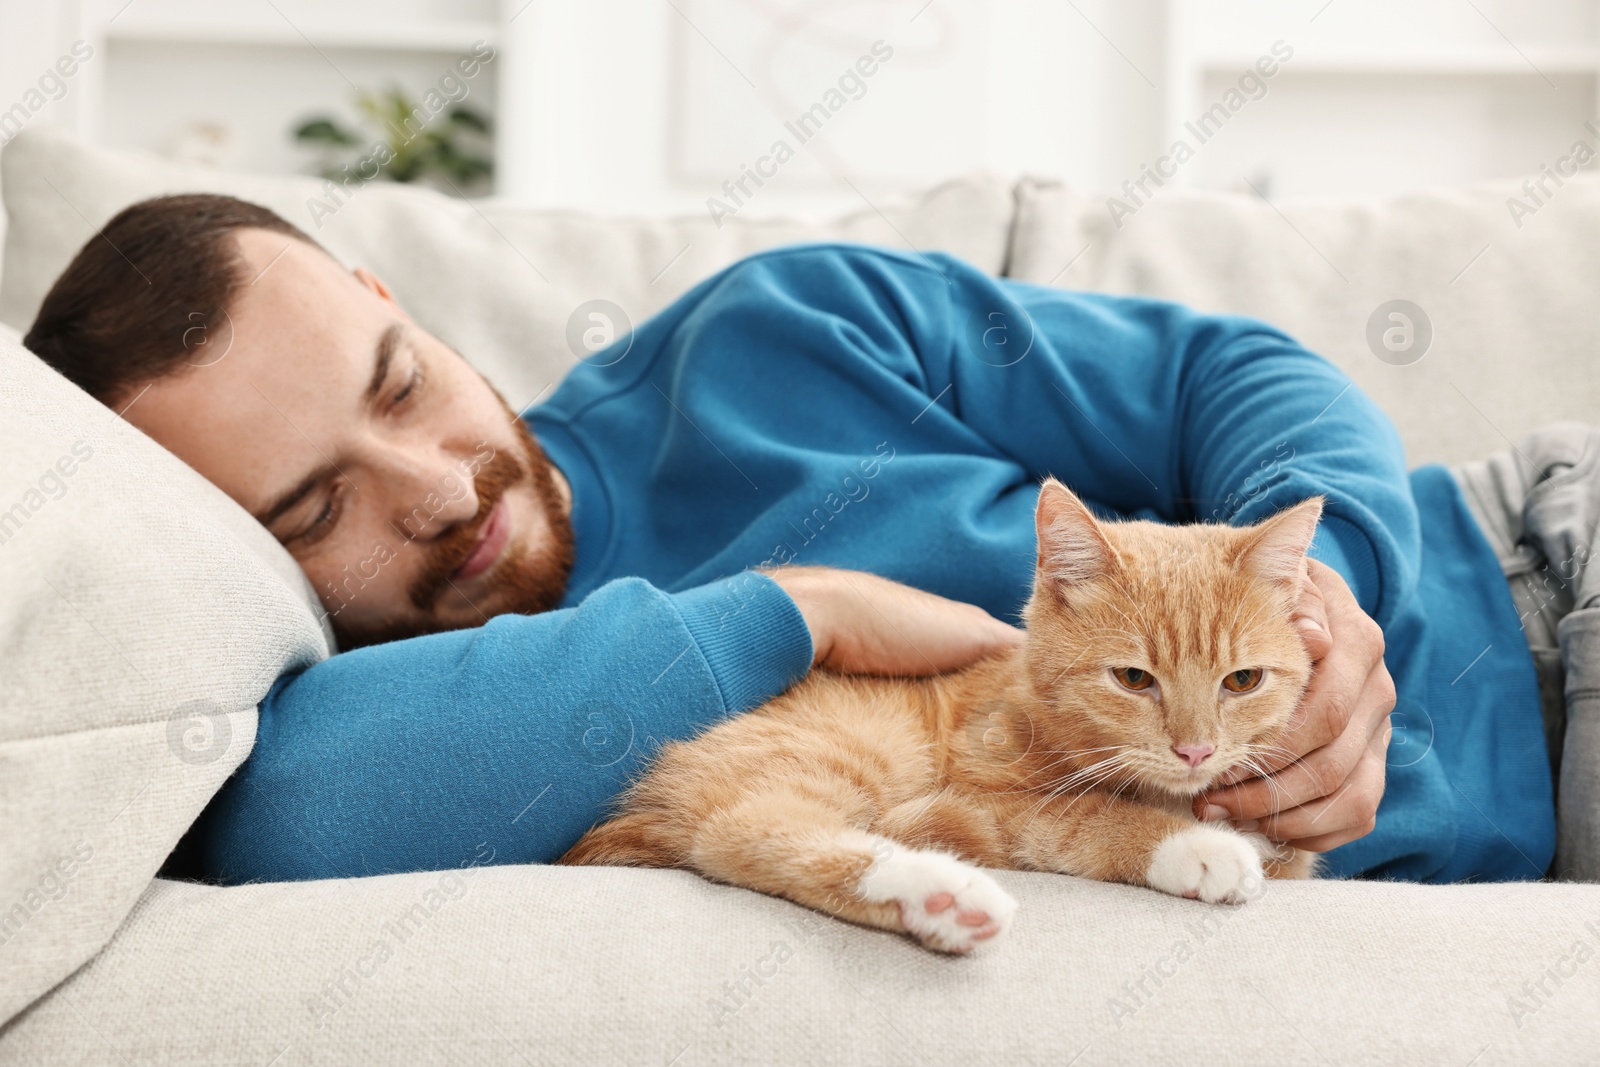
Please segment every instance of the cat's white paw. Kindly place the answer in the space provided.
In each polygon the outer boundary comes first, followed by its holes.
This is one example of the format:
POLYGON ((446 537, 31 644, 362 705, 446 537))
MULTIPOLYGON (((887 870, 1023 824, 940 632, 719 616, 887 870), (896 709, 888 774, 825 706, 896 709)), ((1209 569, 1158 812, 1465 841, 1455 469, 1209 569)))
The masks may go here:
POLYGON ((1008 928, 1017 908, 1016 901, 985 872, 947 853, 912 849, 880 839, 874 848, 878 858, 862 878, 858 890, 865 900, 897 903, 905 929, 931 949, 960 954, 994 940, 1008 928))
POLYGON ((1160 844, 1154 854, 1146 876, 1149 886, 1174 895, 1199 899, 1208 903, 1241 903, 1258 895, 1263 886, 1262 858, 1258 846, 1234 830, 1208 826, 1194 826, 1175 833, 1160 844))

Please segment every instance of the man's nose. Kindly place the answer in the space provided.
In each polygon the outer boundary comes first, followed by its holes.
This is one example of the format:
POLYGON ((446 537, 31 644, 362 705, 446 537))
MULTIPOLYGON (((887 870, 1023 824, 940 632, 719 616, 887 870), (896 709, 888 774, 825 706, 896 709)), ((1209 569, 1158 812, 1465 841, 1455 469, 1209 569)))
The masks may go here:
POLYGON ((1214 746, 1210 744, 1181 744, 1172 746, 1172 750, 1192 768, 1196 768, 1214 752, 1214 746))
POLYGON ((389 468, 395 525, 411 540, 430 539, 438 536, 459 523, 471 521, 477 514, 479 503, 472 478, 464 474, 458 464, 448 456, 400 456, 389 468))

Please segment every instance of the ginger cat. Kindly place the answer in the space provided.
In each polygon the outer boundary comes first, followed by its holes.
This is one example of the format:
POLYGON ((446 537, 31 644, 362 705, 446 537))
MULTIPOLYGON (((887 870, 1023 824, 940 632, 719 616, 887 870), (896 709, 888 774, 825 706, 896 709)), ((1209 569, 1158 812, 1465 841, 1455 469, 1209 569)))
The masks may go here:
POLYGON ((981 867, 1057 872, 1133 884, 1212 903, 1242 903, 1268 877, 1311 877, 1316 856, 1193 818, 1191 800, 1225 772, 1273 751, 1311 675, 1311 660, 1290 620, 1305 555, 1322 512, 1316 497, 1250 527, 1099 521, 1069 489, 1047 478, 1036 505, 1037 573, 1025 614, 1028 638, 1016 651, 926 680, 811 674, 784 694, 695 738, 664 746, 653 765, 621 798, 620 816, 590 829, 561 863, 686 867, 721 881, 773 894, 854 922, 910 934, 930 948, 959 954, 991 941, 1010 925, 1017 904, 981 867))

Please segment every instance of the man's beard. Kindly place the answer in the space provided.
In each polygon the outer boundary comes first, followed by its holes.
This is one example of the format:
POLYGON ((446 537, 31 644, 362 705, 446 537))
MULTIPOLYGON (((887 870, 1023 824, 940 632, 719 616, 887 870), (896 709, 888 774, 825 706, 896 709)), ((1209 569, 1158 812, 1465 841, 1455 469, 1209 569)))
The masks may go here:
POLYGON ((517 432, 519 456, 510 451, 497 451, 477 472, 474 483, 479 505, 473 520, 459 524, 431 543, 409 541, 411 547, 426 554, 426 562, 406 590, 411 604, 426 617, 421 621, 406 620, 349 633, 334 626, 343 650, 415 636, 481 625, 501 613, 536 614, 556 608, 563 599, 575 558, 575 538, 569 513, 554 482, 553 466, 526 425, 501 399, 501 405, 517 432), (493 567, 489 592, 497 598, 493 606, 477 610, 471 619, 451 624, 433 619, 438 599, 455 586, 450 576, 465 563, 476 547, 491 512, 508 490, 530 479, 538 509, 545 519, 547 536, 537 549, 529 549, 527 539, 508 543, 493 567))

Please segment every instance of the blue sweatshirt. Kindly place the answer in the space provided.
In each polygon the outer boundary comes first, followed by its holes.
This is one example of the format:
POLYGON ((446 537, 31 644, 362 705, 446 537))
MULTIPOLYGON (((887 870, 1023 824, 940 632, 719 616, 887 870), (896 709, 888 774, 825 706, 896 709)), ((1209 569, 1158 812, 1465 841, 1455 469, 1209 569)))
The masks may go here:
POLYGON ((563 607, 538 616, 501 615, 484 626, 349 651, 278 680, 261 706, 256 747, 192 830, 174 862, 184 872, 224 882, 324 878, 501 862, 552 862, 608 811, 607 804, 663 743, 689 737, 780 692, 806 672, 813 650, 802 616, 778 585, 749 567, 792 562, 864 569, 1016 619, 1031 587, 1037 482, 1053 473, 1107 516, 1247 524, 1316 493, 1328 502, 1311 554, 1338 570, 1386 634, 1386 660, 1399 692, 1385 798, 1373 833, 1327 854, 1331 873, 1432 881, 1539 878, 1554 853, 1554 813, 1534 667, 1499 565, 1444 467, 1408 471, 1391 422, 1334 366, 1263 323, 1148 299, 1077 293, 990 277, 958 259, 838 243, 791 246, 755 255, 700 283, 661 313, 579 366, 525 419, 572 486, 577 561, 563 607))

